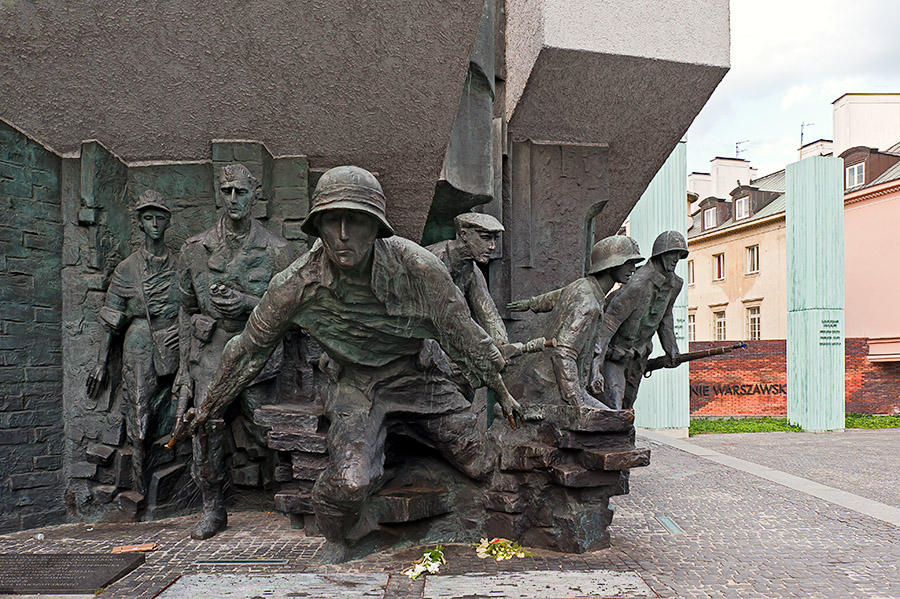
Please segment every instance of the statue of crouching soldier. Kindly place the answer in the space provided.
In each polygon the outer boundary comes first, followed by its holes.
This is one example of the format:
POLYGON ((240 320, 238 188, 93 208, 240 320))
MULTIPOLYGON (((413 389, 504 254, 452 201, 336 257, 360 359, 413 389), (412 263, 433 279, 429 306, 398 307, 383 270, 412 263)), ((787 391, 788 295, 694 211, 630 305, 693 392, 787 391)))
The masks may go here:
POLYGON ((385 216, 385 198, 380 184, 372 174, 358 167, 344 166, 328 170, 317 183, 309 215, 301 227, 306 234, 319 238, 312 248, 275 277, 241 334, 229 341, 209 390, 191 425, 201 434, 264 367, 266 360, 290 327, 298 324, 319 344, 335 365, 324 408, 331 422, 327 438, 329 463, 315 484, 312 495, 318 526, 328 541, 344 542, 360 517, 363 504, 380 486, 384 471, 385 441, 389 429, 404 428, 442 454, 448 462, 472 478, 483 479, 492 471, 493 461, 469 403, 455 385, 439 372, 423 369, 417 359, 423 339, 435 339, 475 386, 486 385, 494 391, 503 410, 512 418, 519 405, 509 394, 500 375, 505 361, 487 333, 473 321, 463 296, 438 258, 413 242, 395 235, 385 216))
POLYGON ((127 439, 132 448, 132 482, 134 490, 142 495, 146 495, 145 470, 145 450, 152 427, 158 426, 169 400, 168 390, 178 366, 178 289, 175 264, 165 245, 165 234, 170 222, 171 212, 161 194, 153 190, 146 190, 139 198, 134 209, 144 238, 140 248, 116 266, 111 277, 104 304, 97 316, 108 332, 100 339, 97 364, 86 380, 88 396, 96 397, 105 383, 110 345, 117 334, 124 331, 122 342, 122 401, 127 439))
MULTIPOLYGON (((224 211, 212 228, 188 239, 181 249, 178 280, 180 293, 180 366, 176 383, 178 402, 176 423, 181 422, 191 404, 199 408, 205 402, 209 385, 227 342, 241 332, 273 276, 291 263, 292 253, 287 241, 270 232, 249 215, 259 193, 259 182, 244 165, 235 164, 223 167, 219 173, 217 193, 224 211)), ((223 488, 226 475, 223 412, 193 438, 193 475, 202 493, 203 509, 198 525, 190 535, 196 539, 207 539, 226 527, 227 517, 223 488)), ((264 434, 252 424, 252 412, 266 402, 272 391, 272 385, 281 365, 283 351, 279 342, 271 348, 272 358, 263 362, 241 391, 236 394, 252 435, 261 446, 265 446, 264 434)))
POLYGON ((607 294, 616 283, 626 283, 635 271, 636 264, 643 260, 636 242, 629 237, 617 235, 603 239, 594 245, 591 252, 591 264, 586 275, 563 288, 535 298, 511 303, 509 309, 522 310, 527 305, 548 306, 551 313, 544 337, 557 340, 555 346, 519 364, 514 365, 508 378, 517 382, 511 387, 520 397, 525 410, 544 404, 562 403, 578 407, 609 409, 589 393, 588 388, 591 363, 607 294))
POLYGON ((634 405, 642 376, 652 349, 652 337, 657 333, 666 357, 666 367, 673 367, 679 352, 674 330, 673 306, 684 282, 674 271, 678 261, 687 257, 688 251, 685 237, 677 231, 667 231, 660 234, 654 242, 650 260, 640 268, 628 282, 610 296, 596 342, 591 370, 591 390, 595 395, 602 396, 605 404, 612 409, 631 409, 634 405))

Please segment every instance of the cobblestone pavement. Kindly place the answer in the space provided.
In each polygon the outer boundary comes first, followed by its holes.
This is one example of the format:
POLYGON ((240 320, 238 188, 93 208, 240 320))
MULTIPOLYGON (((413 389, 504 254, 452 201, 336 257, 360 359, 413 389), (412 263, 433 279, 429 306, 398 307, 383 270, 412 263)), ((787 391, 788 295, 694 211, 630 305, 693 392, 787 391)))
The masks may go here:
MULTIPOLYGON (((453 545, 447 547, 448 565, 441 570, 446 574, 541 570, 612 570, 636 572, 661 597, 698 598, 839 598, 900 599, 900 529, 752 475, 653 442, 651 466, 632 471, 631 495, 615 498, 611 549, 578 556, 536 550, 536 557, 499 563, 479 560, 468 547, 453 545)), ((410 581, 398 572, 421 553, 421 548, 410 548, 377 554, 348 564, 323 566, 316 558, 322 540, 289 528, 287 519, 278 514, 257 512, 230 513, 228 530, 205 542, 187 539, 194 517, 137 524, 67 525, 0 536, 0 552, 108 552, 114 545, 158 542, 159 549, 147 554, 147 563, 104 591, 102 599, 151 599, 180 575, 192 573, 343 572, 389 572, 385 599, 422 598, 424 581, 410 581), (215 560, 275 560, 268 564, 215 564, 215 560), (42 541, 33 536, 38 532, 45 534, 42 541)))
POLYGON ((849 429, 843 432, 818 433, 775 432, 769 433, 707 434, 691 437, 691 443, 805 478, 896 507, 900 507, 900 429, 849 429))

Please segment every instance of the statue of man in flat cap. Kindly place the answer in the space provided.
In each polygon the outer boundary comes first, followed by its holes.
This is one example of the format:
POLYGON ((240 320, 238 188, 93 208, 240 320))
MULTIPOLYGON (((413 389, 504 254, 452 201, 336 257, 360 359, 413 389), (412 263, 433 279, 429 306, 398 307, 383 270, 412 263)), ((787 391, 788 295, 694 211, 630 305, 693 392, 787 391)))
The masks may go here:
MULTIPOLYGON (((190 405, 199 406, 204 403, 210 382, 227 342, 241 331, 274 275, 288 266, 292 260, 292 252, 286 240, 270 232, 249 214, 261 187, 258 181, 243 164, 230 164, 220 170, 216 192, 224 211, 212 228, 186 240, 181 250, 178 276, 180 295, 180 366, 175 388, 178 396, 177 419, 181 420, 190 405)), ((196 539, 207 539, 226 527, 227 521, 223 487, 226 476, 223 414, 219 413, 193 440, 193 474, 203 497, 203 510, 199 523, 190 535, 196 539)), ((252 413, 271 393, 271 385, 281 366, 283 351, 280 343, 273 345, 271 359, 264 362, 239 395, 249 431, 260 444, 265 446, 264 434, 252 424, 252 413)))
POLYGON ((504 231, 503 225, 491 215, 471 212, 458 215, 454 220, 456 232, 456 239, 441 241, 426 248, 438 256, 448 269, 454 282, 463 293, 473 318, 491 337, 498 346, 509 343, 506 329, 490 293, 486 280, 478 265, 488 263, 496 247, 500 233, 504 231))
POLYGON ((313 505, 319 526, 328 541, 343 541, 360 516, 360 508, 379 487, 384 469, 385 438, 389 429, 406 427, 442 453, 446 460, 472 478, 485 478, 494 466, 469 403, 454 384, 439 373, 422 369, 417 358, 424 339, 435 339, 476 386, 488 385, 511 420, 518 407, 499 376, 505 361, 487 333, 471 318, 465 299, 438 258, 414 242, 395 235, 385 216, 385 198, 380 184, 370 172, 352 165, 328 170, 317 183, 310 213, 302 225, 303 232, 319 238, 311 249, 274 278, 241 334, 229 341, 207 395, 191 425, 202 432, 258 374, 288 328, 297 324, 318 342, 336 366, 324 406, 331 423, 328 434, 329 464, 313 488, 313 505))
POLYGON ((165 234, 170 222, 171 212, 162 195, 154 190, 148 190, 140 195, 134 208, 144 239, 140 247, 116 266, 112 274, 103 307, 99 310, 99 318, 108 331, 99 344, 97 365, 87 378, 87 393, 93 397, 99 393, 106 379, 109 350, 114 337, 122 332, 122 405, 128 442, 132 447, 132 487, 142 495, 146 494, 145 473, 145 449, 152 426, 157 424, 164 405, 168 403, 169 395, 163 391, 169 388, 178 365, 178 290, 175 261, 166 249, 165 234))

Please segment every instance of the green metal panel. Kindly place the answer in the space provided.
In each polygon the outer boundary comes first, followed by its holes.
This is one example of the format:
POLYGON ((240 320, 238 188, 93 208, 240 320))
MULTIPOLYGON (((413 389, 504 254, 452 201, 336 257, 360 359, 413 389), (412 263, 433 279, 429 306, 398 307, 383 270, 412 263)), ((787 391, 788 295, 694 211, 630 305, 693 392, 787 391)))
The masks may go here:
POLYGON ((842 159, 828 157, 812 157, 786 166, 787 296, 788 315, 787 358, 787 376, 788 386, 787 409, 789 421, 811 431, 839 430, 844 428, 845 393, 844 388, 845 355, 844 350, 844 268, 842 159))
MULTIPOLYGON (((686 235, 687 218, 686 209, 687 176, 686 169, 686 143, 682 141, 677 146, 652 181, 630 214, 630 234, 637 241, 644 256, 649 256, 653 242, 657 235, 666 230, 676 230, 686 235)), ((690 419, 689 390, 689 365, 682 365, 677 368, 657 371, 650 377, 642 381, 635 407, 635 425, 653 429, 676 428, 688 428, 690 419)), ((674 306, 675 331, 680 351, 687 351, 687 288, 686 283, 674 306)), ((687 261, 681 260, 675 272, 686 280, 687 261)), ((663 354, 658 338, 654 338, 654 356, 663 354)))

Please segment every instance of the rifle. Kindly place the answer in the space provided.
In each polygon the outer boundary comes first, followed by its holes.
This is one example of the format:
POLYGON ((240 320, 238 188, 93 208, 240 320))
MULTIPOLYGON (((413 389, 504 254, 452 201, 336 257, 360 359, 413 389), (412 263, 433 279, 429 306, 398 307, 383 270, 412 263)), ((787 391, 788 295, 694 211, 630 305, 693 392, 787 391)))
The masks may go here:
MULTIPOLYGON (((523 343, 519 342, 498 346, 505 361, 515 358, 523 354, 538 352, 546 348, 557 346, 556 340, 552 339, 548 340, 542 336, 523 343)), ((488 388, 486 398, 486 428, 490 428, 494 419, 494 407, 496 403, 496 399, 493 391, 488 388)), ((511 423, 514 429, 516 429, 514 419, 511 423)))
MULTIPOLYGON (((732 345, 684 353, 680 354, 675 357, 673 367, 684 363, 699 359, 726 354, 738 349, 744 349, 748 346, 743 342, 732 345)), ((666 367, 666 359, 663 355, 649 360, 644 371, 644 377, 649 377, 654 370, 660 369, 666 367)))
POLYGON ((190 437, 190 426, 195 416, 195 412, 194 408, 190 408, 185 412, 183 416, 176 421, 173 431, 169 440, 165 445, 165 448, 171 450, 174 448, 178 441, 190 437))

